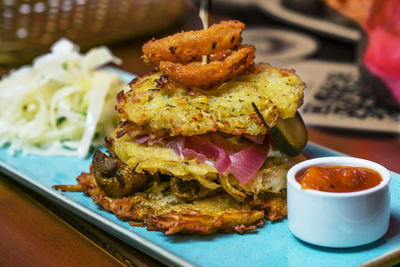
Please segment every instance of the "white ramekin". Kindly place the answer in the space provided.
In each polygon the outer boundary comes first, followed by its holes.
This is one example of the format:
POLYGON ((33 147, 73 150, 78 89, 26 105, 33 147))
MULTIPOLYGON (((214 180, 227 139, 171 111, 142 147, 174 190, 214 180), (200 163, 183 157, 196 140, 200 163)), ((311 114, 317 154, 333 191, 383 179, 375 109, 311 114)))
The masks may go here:
POLYGON ((287 174, 287 190, 288 222, 290 231, 298 238, 312 244, 328 247, 351 247, 363 245, 377 240, 385 234, 389 226, 390 208, 390 196, 389 192, 390 174, 386 168, 376 163, 367 160, 350 157, 324 157, 304 161, 292 167, 287 174), (381 175, 382 179, 381 183, 373 188, 355 192, 343 193, 326 192, 308 189, 301 189, 301 185, 296 181, 296 175, 301 175, 308 167, 313 166, 354 166, 370 168, 376 171, 381 175))

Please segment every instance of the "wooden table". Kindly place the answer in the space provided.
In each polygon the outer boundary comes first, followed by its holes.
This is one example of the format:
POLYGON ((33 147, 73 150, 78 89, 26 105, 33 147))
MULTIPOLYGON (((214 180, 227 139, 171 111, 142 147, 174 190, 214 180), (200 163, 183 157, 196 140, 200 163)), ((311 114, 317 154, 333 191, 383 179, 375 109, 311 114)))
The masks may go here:
MULTIPOLYGON (((139 251, 82 220, 43 197, 13 181, 8 177, 0 174, 0 266, 114 266, 126 265, 141 266, 161 266, 162 264, 145 255, 139 251)), ((309 140, 353 156, 369 159, 382 164, 392 171, 400 172, 400 136, 346 131, 326 129, 309 128, 309 140)), ((141 54, 140 47, 148 38, 141 39, 133 39, 109 45, 114 54, 124 60, 120 68, 129 72, 141 75, 151 72, 153 67, 144 64, 140 58, 141 54)), ((249 24, 260 24, 275 25, 275 22, 257 10, 250 7, 230 8, 215 6, 214 20, 221 18, 232 18, 239 19, 249 24)), ((328 44, 315 58, 328 58, 332 50, 327 48, 337 49, 341 56, 347 55, 346 59, 350 61, 354 60, 354 45, 328 40, 322 39, 321 43, 328 44)), ((200 21, 197 17, 197 11, 191 5, 183 20, 183 24, 176 26, 171 32, 177 31, 181 28, 187 29, 196 27, 200 28, 200 21)), ((10 70, 4 67, 0 72, 4 74, 10 70)), ((157 35, 166 35, 165 31, 157 35)))

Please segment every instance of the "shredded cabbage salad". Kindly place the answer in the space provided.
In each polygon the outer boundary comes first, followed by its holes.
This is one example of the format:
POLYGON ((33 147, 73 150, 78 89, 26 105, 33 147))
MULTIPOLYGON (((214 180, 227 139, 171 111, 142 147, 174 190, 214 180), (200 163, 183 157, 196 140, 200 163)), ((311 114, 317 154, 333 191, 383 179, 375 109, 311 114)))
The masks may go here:
POLYGON ((118 117, 114 109, 117 93, 127 87, 118 75, 111 71, 99 68, 110 62, 120 64, 121 60, 113 56, 106 47, 93 48, 85 54, 79 53, 79 47, 66 39, 61 39, 52 46, 51 52, 36 58, 31 66, 24 66, 16 70, 11 71, 9 75, 3 77, 0 82, 0 147, 8 146, 8 151, 12 156, 17 152, 24 154, 59 155, 83 157, 87 156, 91 145, 99 145, 103 143, 104 138, 116 125, 118 117))

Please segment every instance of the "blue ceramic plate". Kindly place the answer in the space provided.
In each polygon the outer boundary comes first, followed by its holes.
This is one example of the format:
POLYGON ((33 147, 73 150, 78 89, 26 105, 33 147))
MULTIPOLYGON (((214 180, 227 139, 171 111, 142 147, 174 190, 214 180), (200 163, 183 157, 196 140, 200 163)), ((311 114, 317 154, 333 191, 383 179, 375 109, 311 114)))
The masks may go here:
MULTIPOLYGON (((68 209, 77 215, 153 257, 169 265, 188 266, 240 266, 352 266, 364 263, 400 248, 400 175, 391 171, 391 217, 390 228, 386 235, 377 241, 368 245, 349 249, 330 249, 309 245, 297 239, 289 232, 288 225, 286 220, 276 223, 266 222, 264 226, 255 231, 243 235, 237 234, 215 234, 207 236, 168 236, 162 233, 148 231, 142 227, 133 227, 94 204, 90 198, 79 192, 62 192, 52 189, 52 185, 69 184, 76 184, 76 177, 83 171, 88 171, 91 158, 81 159, 70 157, 48 157, 31 155, 27 156, 18 155, 12 156, 8 155, 6 148, 1 148, 0 153, 0 170, 9 176, 68 209)), ((317 145, 310 142, 305 149, 305 154, 312 157, 332 156, 343 155, 335 151, 317 145)), ((120 71, 125 81, 130 81, 134 76, 120 71)))

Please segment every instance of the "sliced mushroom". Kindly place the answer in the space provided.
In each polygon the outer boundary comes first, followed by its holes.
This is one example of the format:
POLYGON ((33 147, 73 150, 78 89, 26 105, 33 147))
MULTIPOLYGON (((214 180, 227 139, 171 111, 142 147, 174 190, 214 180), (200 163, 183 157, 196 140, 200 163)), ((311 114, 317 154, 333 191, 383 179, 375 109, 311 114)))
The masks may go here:
POLYGON ((98 150, 97 150, 93 158, 92 165, 95 179, 97 183, 104 191, 108 196, 113 197, 123 197, 134 193, 137 191, 147 182, 148 178, 146 174, 136 173, 134 168, 125 164, 116 158, 110 157, 98 150))

